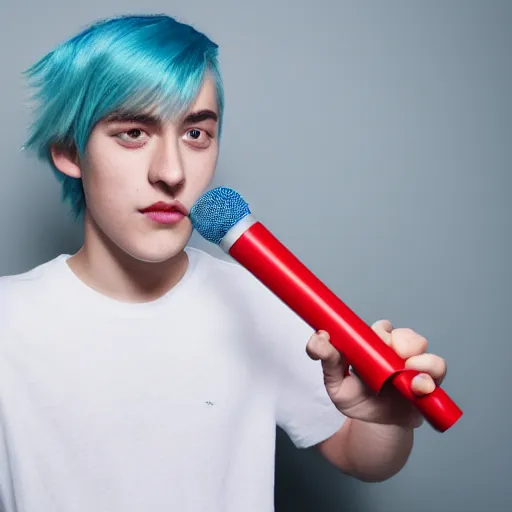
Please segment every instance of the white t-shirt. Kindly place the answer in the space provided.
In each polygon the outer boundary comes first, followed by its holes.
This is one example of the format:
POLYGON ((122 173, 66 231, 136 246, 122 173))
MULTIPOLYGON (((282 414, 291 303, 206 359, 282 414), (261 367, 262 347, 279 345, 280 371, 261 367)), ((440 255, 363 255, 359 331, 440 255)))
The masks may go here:
POLYGON ((200 512, 269 512, 274 510, 274 465, 276 424, 283 428, 298 448, 309 447, 329 437, 340 428, 345 418, 330 402, 324 387, 320 363, 309 359, 304 349, 313 330, 243 267, 188 246, 189 265, 185 276, 169 293, 154 302, 138 304, 119 302, 94 291, 77 278, 65 261, 71 256, 64 254, 21 275, 0 277, 0 510, 7 512, 136 512, 147 511, 200 512))

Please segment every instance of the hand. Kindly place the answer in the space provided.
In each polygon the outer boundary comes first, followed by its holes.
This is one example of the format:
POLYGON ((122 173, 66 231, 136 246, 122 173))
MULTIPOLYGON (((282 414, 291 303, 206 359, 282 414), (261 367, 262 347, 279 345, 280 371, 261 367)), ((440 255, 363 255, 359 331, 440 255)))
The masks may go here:
MULTIPOLYGON (((313 360, 321 360, 327 393, 335 405, 345 416, 371 423, 392 424, 413 428, 419 427, 424 421, 423 417, 408 400, 403 397, 392 385, 385 386, 379 396, 375 396, 353 372, 345 376, 347 364, 343 356, 329 341, 329 334, 324 331, 318 331, 308 341, 306 351, 313 360)), ((373 323, 372 328, 387 345, 391 346, 400 357, 405 360, 405 367, 422 372, 414 378, 411 385, 411 391, 419 396, 431 393, 443 380, 446 374, 446 361, 440 357, 426 352, 429 341, 409 328, 394 328, 389 320, 381 320, 373 323)))

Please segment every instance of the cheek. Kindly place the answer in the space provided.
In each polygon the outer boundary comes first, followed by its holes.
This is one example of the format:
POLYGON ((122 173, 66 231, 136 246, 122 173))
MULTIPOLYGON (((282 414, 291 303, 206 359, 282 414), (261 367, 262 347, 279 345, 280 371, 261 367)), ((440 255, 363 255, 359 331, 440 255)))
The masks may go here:
POLYGON ((189 179, 191 179, 198 183, 203 184, 211 181, 216 166, 218 154, 218 150, 215 146, 211 151, 207 151, 193 154, 190 156, 189 179))
POLYGON ((111 219, 113 214, 119 221, 134 203, 134 191, 127 186, 126 179, 122 177, 123 172, 119 172, 103 167, 100 169, 90 168, 88 173, 84 175, 84 188, 86 196, 86 202, 90 211, 100 225, 106 220, 106 215, 111 219))
POLYGON ((83 173, 83 183, 87 198, 90 204, 94 204, 96 209, 100 209, 105 205, 111 208, 122 209, 122 204, 126 205, 135 198, 140 187, 139 178, 140 172, 135 171, 140 168, 140 164, 135 157, 125 153, 120 154, 114 151, 109 154, 103 154, 98 158, 90 158, 87 167, 83 173))

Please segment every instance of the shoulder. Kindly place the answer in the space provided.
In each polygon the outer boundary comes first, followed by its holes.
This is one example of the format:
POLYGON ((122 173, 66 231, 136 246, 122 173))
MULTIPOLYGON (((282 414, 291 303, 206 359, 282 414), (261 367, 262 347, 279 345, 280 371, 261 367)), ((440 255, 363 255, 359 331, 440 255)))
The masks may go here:
POLYGON ((248 270, 228 255, 221 258, 201 250, 189 247, 187 251, 192 254, 195 264, 201 268, 201 278, 203 282, 203 289, 214 288, 215 293, 218 297, 230 295, 232 299, 236 299, 242 304, 249 307, 257 312, 259 316, 264 316, 267 323, 297 323, 297 315, 276 295, 248 270))
POLYGON ((17 312, 23 312, 35 304, 39 304, 43 303, 48 299, 49 293, 55 284, 52 276, 56 267, 66 255, 61 255, 51 260, 43 263, 24 272, 8 275, 0 276, 0 324, 5 325, 11 315, 17 312))
POLYGON ((54 267, 64 259, 67 255, 60 255, 55 258, 40 264, 24 272, 8 275, 0 276, 0 292, 19 293, 24 293, 30 291, 34 291, 42 285, 46 284, 54 267))
POLYGON ((252 325, 260 334, 263 338, 271 341, 272 352, 278 352, 289 349, 292 342, 294 351, 302 352, 300 342, 308 339, 314 331, 310 326, 276 295, 244 267, 234 260, 221 259, 198 249, 192 249, 193 254, 206 270, 201 276, 204 285, 203 290, 214 288, 215 296, 218 300, 225 299, 238 313, 242 310, 250 314, 253 320, 252 325))

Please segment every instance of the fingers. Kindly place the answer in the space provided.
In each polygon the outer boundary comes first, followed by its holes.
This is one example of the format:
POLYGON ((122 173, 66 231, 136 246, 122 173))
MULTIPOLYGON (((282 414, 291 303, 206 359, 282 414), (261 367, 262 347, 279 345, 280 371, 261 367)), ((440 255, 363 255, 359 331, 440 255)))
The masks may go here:
POLYGON ((392 323, 388 320, 377 320, 372 326, 372 328, 387 345, 391 345, 391 335, 393 328, 392 323))
POLYGON ((433 392, 436 386, 433 380, 429 375, 424 373, 420 373, 414 377, 411 383, 411 390, 414 394, 419 395, 425 395, 433 392))
POLYGON ((343 357, 337 349, 330 343, 328 333, 320 330, 312 335, 307 344, 306 351, 310 358, 314 360, 321 360, 324 374, 324 378, 326 385, 335 385, 340 384, 344 376, 346 363, 343 357))
POLYGON ((309 340, 306 347, 306 351, 311 358, 315 360, 322 360, 326 361, 331 365, 339 364, 342 355, 329 343, 329 336, 327 332, 321 330, 314 333, 309 340))
POLYGON ((442 358, 434 354, 427 353, 411 357, 405 361, 405 368, 414 369, 424 373, 430 376, 435 384, 440 385, 446 375, 447 369, 446 361, 442 358))
MULTIPOLYGON (((405 362, 405 368, 416 370, 420 372, 413 380, 411 384, 411 391, 419 396, 431 393, 444 380, 447 370, 445 360, 434 354, 426 353, 428 342, 425 337, 408 328, 401 328, 393 329, 392 323, 388 320, 379 320, 373 324, 372 328, 386 344, 390 346, 405 362)), ((307 345, 306 350, 309 356, 314 360, 321 360, 324 374, 325 383, 331 391, 340 386, 346 374, 347 364, 342 355, 329 341, 329 334, 325 331, 320 330, 312 335, 307 345)))
POLYGON ((447 369, 445 360, 437 355, 426 353, 428 346, 428 342, 426 338, 413 330, 408 328, 401 328, 393 329, 391 322, 387 320, 380 320, 374 323, 372 327, 385 343, 389 345, 401 358, 405 360, 405 367, 409 369, 414 369, 420 372, 413 380, 411 386, 411 390, 418 395, 423 395, 431 393, 435 389, 436 385, 440 385, 445 377, 447 369))
POLYGON ((397 328, 392 331, 391 338, 391 346, 401 358, 405 359, 422 354, 428 349, 428 343, 427 339, 413 330, 408 328, 397 328))

